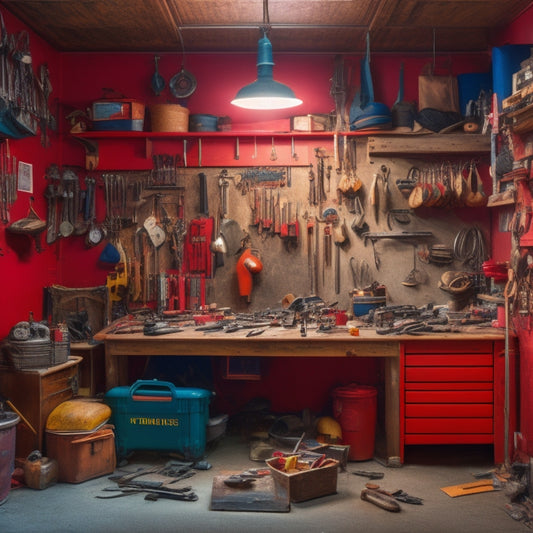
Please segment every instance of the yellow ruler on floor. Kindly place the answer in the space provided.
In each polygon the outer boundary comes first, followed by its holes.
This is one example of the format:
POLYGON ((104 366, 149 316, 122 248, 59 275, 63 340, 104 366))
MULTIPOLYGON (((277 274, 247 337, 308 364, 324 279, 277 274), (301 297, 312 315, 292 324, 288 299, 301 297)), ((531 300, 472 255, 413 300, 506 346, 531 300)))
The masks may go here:
POLYGON ((456 497, 473 494, 492 491, 494 490, 492 478, 486 480, 482 480, 451 486, 441 488, 441 490, 447 494, 451 497, 456 497))

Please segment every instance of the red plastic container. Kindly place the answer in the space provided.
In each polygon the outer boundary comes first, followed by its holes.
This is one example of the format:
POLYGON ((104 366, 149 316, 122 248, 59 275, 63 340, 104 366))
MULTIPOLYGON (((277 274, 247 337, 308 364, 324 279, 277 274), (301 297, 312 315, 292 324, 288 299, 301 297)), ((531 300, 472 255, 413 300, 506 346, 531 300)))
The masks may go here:
POLYGON ((1 411, 0 414, 0 506, 7 500, 11 486, 11 478, 14 468, 16 433, 16 426, 20 419, 17 414, 7 411, 1 411))
POLYGON ((333 415, 341 425, 343 437, 343 444, 350 446, 348 459, 354 461, 360 461, 372 459, 374 454, 377 412, 377 391, 375 387, 354 384, 336 388, 333 392, 333 415))

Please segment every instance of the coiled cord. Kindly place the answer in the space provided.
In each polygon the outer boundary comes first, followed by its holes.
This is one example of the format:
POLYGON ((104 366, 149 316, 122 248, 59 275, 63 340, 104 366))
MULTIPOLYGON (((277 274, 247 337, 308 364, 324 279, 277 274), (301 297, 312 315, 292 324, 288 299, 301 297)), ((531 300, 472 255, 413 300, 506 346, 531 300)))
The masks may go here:
POLYGON ((476 226, 468 228, 464 228, 457 233, 454 242, 454 256, 473 272, 478 272, 482 269, 482 264, 487 258, 487 250, 483 235, 480 229, 476 226))

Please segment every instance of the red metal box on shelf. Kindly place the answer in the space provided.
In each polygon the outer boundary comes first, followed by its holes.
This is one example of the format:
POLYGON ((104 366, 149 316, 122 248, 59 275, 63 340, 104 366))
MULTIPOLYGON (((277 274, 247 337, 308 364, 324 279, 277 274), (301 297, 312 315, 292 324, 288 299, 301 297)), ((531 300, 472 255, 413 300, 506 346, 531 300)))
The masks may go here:
POLYGON ((92 107, 92 119, 93 129, 97 131, 143 131, 145 111, 145 105, 137 100, 127 99, 123 99, 111 100, 106 99, 93 102, 92 107))
POLYGON ((116 465, 115 444, 114 433, 112 427, 106 426, 92 432, 66 433, 46 431, 46 448, 48 457, 56 460, 58 464, 58 482, 78 483, 108 474, 113 473, 116 465))

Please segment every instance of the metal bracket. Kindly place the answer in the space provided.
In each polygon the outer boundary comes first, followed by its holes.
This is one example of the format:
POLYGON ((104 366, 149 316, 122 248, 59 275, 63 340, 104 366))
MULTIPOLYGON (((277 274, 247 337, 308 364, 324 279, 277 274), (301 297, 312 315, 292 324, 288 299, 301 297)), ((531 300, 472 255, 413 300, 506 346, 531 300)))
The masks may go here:
POLYGON ((98 168, 99 160, 99 151, 98 142, 86 139, 79 137, 73 137, 77 140, 84 146, 86 155, 85 164, 86 170, 95 170, 98 168))
POLYGON ((375 233, 369 232, 363 233, 364 243, 365 247, 369 238, 372 244, 375 264, 377 270, 379 270, 381 262, 376 250, 375 245, 377 240, 386 238, 393 239, 415 239, 432 237, 433 233, 429 231, 417 231, 409 232, 379 232, 375 233))

